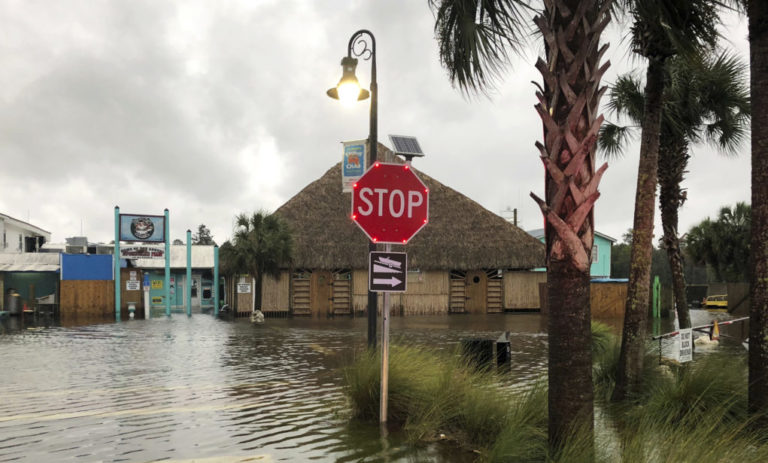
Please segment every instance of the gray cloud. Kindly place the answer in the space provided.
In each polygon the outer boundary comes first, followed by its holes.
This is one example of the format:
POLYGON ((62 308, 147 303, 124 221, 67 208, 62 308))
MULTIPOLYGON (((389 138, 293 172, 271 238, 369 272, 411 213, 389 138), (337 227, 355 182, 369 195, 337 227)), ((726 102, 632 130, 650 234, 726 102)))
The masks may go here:
MULTIPOLYGON (((298 0, 247 2, 221 2, 21 2, 0 4, 4 38, 0 46, 0 150, 0 210, 51 230, 58 242, 83 230, 92 240, 112 240, 112 209, 117 203, 124 212, 162 213, 164 207, 170 208, 172 236, 182 238, 185 230, 205 222, 220 242, 231 234, 233 216, 240 212, 276 208, 322 174, 341 157, 339 141, 364 138, 368 135, 368 101, 346 109, 325 96, 325 89, 337 83, 350 34, 363 27, 376 33, 379 91, 379 141, 388 143, 387 134, 417 135, 428 156, 417 161, 418 168, 495 212, 517 206, 524 229, 541 227, 541 216, 527 193, 542 193, 544 173, 533 144, 541 135, 541 124, 533 110, 536 49, 514 58, 511 68, 490 98, 465 99, 449 82, 438 62, 432 16, 425 1, 350 2, 298 0)), ((726 204, 749 199, 748 155, 726 160, 703 148, 696 151, 688 183, 689 197, 681 216, 682 230, 726 204)), ((611 162, 596 209, 599 230, 617 238, 631 225, 638 149, 632 148, 624 159, 611 162)), ((606 80, 641 63, 627 61, 616 26, 610 35, 612 68, 606 80)), ((746 51, 745 28, 737 19, 730 24, 734 45, 746 51)), ((357 74, 363 84, 369 84, 370 61, 360 61, 357 74)))

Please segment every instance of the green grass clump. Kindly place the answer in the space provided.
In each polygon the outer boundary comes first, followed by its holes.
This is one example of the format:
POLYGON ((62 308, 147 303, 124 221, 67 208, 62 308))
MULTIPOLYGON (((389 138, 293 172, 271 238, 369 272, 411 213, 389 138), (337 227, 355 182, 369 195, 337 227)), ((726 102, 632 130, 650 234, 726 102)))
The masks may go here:
POLYGON ((544 461, 547 454, 547 388, 543 383, 539 383, 533 388, 525 392, 516 395, 514 400, 506 405, 511 409, 507 425, 500 433, 488 452, 487 458, 488 462, 513 462, 530 463, 544 461))
MULTIPOLYGON (((744 360, 732 355, 715 353, 698 357, 695 362, 684 365, 659 365, 656 355, 646 356, 641 392, 622 404, 610 404, 621 345, 608 327, 593 323, 593 377, 596 401, 594 442, 590 430, 575 430, 554 455, 547 446, 547 389, 544 380, 521 393, 502 388, 497 374, 490 369, 476 369, 457 352, 442 352, 408 345, 393 345, 390 350, 388 423, 400 425, 409 439, 416 441, 430 441, 443 434, 467 448, 477 451, 480 462, 563 463, 668 463, 768 462, 768 431, 758 430, 747 416, 747 370, 744 360)), ((345 389, 355 417, 373 421, 379 420, 380 356, 378 352, 366 351, 361 353, 344 369, 345 389)))
POLYGON ((613 330, 610 326, 600 322, 592 321, 591 324, 591 339, 593 356, 600 356, 606 353, 616 342, 617 337, 613 334, 613 330))
MULTIPOLYGON (((618 455, 612 455, 614 461, 620 461, 626 463, 719 463, 726 462, 755 463, 768 461, 768 447, 761 433, 750 431, 748 421, 735 422, 730 418, 731 411, 726 407, 712 407, 679 417, 669 417, 665 419, 659 415, 651 414, 633 420, 633 425, 622 433, 623 440, 618 455), (730 425, 723 426, 724 421, 730 425)), ((605 457, 604 461, 612 461, 605 457)))
POLYGON ((685 420, 697 421, 711 410, 723 414, 720 420, 727 419, 724 424, 730 426, 733 421, 742 422, 747 417, 747 369, 744 360, 727 354, 714 353, 699 357, 694 363, 669 366, 667 374, 650 374, 645 376, 639 406, 634 409, 634 415, 653 416, 673 422, 685 420))
MULTIPOLYGON (((456 353, 442 353, 419 347, 395 345, 390 348, 388 418, 390 424, 400 425, 411 440, 430 440, 443 433, 473 449, 489 448, 511 423, 546 422, 546 394, 524 394, 520 400, 515 394, 499 387, 498 379, 492 372, 477 369, 456 353), (520 402, 535 400, 527 405, 520 402)), ((377 353, 363 352, 344 371, 346 390, 355 417, 365 419, 377 419, 379 411, 380 379, 380 357, 377 353)))

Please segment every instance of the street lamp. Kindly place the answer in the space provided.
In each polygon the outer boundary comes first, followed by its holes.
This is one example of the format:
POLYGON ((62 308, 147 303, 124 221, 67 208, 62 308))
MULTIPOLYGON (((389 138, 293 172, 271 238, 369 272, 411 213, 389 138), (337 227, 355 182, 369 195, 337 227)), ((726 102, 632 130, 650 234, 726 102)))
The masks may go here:
MULTIPOLYGON (((347 56, 342 59, 341 63, 343 70, 342 77, 337 86, 327 91, 328 96, 341 101, 346 104, 352 104, 356 101, 365 100, 370 96, 369 140, 370 161, 372 165, 377 159, 377 105, 376 56, 375 37, 369 30, 361 29, 354 33, 349 40, 347 56), (371 61, 371 76, 370 93, 366 90, 361 88, 355 73, 358 60, 352 56, 371 61)), ((377 308, 377 293, 368 291, 368 348, 374 348, 376 344, 377 308)), ((369 251, 376 251, 376 244, 369 242, 369 251)))

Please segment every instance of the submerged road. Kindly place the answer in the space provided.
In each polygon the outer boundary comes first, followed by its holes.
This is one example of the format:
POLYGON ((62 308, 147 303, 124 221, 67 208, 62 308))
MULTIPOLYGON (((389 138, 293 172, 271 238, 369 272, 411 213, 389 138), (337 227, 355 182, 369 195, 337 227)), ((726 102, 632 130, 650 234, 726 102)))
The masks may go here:
MULTIPOLYGON (((3 320, 0 330, 0 462, 179 462, 214 463, 295 461, 376 462, 452 462, 471 461, 475 457, 438 444, 416 449, 395 432, 382 440, 378 426, 349 422, 340 369, 356 350, 366 348, 366 319, 268 319, 264 325, 251 325, 247 320, 221 321, 206 315, 175 315, 170 318, 90 325, 38 327, 20 326, 17 319, 3 320)), ((500 381, 510 387, 525 387, 546 374, 546 337, 539 314, 482 316, 393 317, 391 331, 394 342, 415 343, 439 349, 454 349, 461 339, 475 337, 494 339, 503 331, 511 331, 511 366, 500 381)))

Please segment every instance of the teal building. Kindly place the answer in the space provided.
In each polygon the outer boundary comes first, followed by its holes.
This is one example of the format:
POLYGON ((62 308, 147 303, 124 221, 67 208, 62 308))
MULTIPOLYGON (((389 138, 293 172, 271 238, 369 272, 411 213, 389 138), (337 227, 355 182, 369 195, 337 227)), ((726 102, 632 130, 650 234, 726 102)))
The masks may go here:
MULTIPOLYGON (((174 314, 187 312, 186 295, 186 286, 190 285, 191 312, 197 313, 210 311, 214 310, 214 287, 213 283, 214 269, 214 251, 213 246, 201 245, 191 245, 191 272, 189 280, 186 273, 187 262, 186 245, 171 245, 170 272, 170 286, 171 310, 174 314)), ((145 285, 149 286, 149 301, 153 317, 165 312, 165 299, 166 295, 164 265, 164 259, 135 259, 134 267, 144 270, 145 285)))
MULTIPOLYGON (((617 241, 616 239, 596 231, 594 238, 594 243, 592 251, 592 262, 590 270, 590 274, 591 278, 596 279, 610 278, 611 272, 611 247, 613 243, 617 241)), ((526 232, 544 243, 544 229, 535 229, 526 232)), ((547 269, 541 268, 535 270, 544 271, 547 269)))

